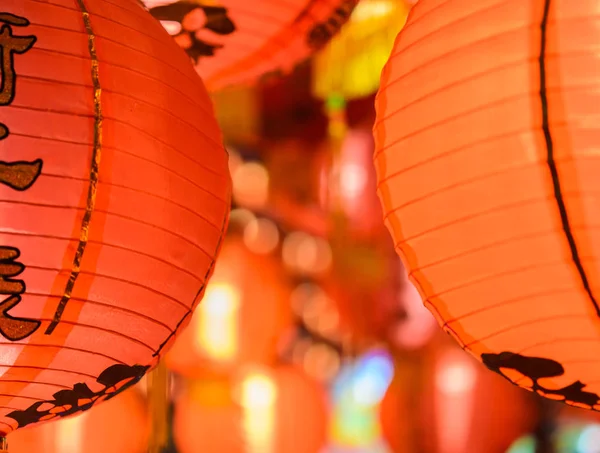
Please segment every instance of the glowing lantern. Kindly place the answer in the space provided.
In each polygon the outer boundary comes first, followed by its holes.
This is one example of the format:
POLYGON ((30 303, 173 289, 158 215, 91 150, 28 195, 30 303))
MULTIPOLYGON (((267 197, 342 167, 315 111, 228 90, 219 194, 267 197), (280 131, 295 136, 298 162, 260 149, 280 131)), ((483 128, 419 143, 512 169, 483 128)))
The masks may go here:
POLYGON ((382 86, 377 99, 376 147, 375 158, 386 222, 428 307, 454 338, 468 351, 514 383, 552 399, 587 408, 600 409, 600 366, 596 363, 600 350, 600 287, 597 194, 599 188, 595 89, 600 33, 596 18, 600 8, 597 1, 538 0, 529 2, 513 1, 420 0, 413 8, 404 31, 400 32, 390 59, 382 75, 382 86))
POLYGON ((227 386, 222 383, 220 391, 215 387, 198 382, 198 388, 192 388, 188 395, 177 402, 174 423, 174 438, 180 453, 209 452, 240 453, 313 453, 320 450, 326 441, 327 409, 324 391, 319 384, 293 368, 283 368, 252 370, 244 373, 236 384, 227 386), (221 396, 217 401, 215 395, 221 396))
POLYGON ((241 365, 253 363, 265 363, 275 359, 278 339, 292 322, 290 299, 291 288, 286 284, 286 276, 280 264, 271 257, 256 255, 249 251, 239 239, 228 239, 224 245, 211 282, 208 286, 205 297, 188 328, 180 336, 166 358, 168 367, 175 372, 190 377, 196 377, 208 374, 229 374, 241 365))
POLYGON ((150 428, 150 418, 147 412, 146 404, 138 392, 131 390, 125 392, 118 397, 92 411, 54 423, 18 431, 10 437, 10 453, 28 453, 40 451, 47 453, 104 453, 108 451, 112 453, 142 453, 146 451, 150 428))
POLYGON ((265 74, 289 71, 298 63, 323 47, 348 19, 358 0, 254 0, 250 2, 242 0, 143 0, 151 12, 195 62, 198 70, 211 90, 230 84, 253 81, 265 74))
POLYGON ((135 1, 76 0, 68 3, 3 0, 0 12, 0 150, 3 160, 0 164, 0 343, 0 433, 83 411, 134 384, 152 367, 190 318, 212 269, 228 216, 230 184, 226 155, 207 93, 188 60, 151 16, 135 1))

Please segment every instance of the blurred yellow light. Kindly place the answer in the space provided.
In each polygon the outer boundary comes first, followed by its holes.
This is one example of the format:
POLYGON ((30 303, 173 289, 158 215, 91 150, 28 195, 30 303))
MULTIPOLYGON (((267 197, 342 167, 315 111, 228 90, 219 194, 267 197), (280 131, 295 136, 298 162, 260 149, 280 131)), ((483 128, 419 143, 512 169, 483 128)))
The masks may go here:
POLYGON ((351 17, 351 22, 358 22, 376 18, 382 18, 392 13, 395 7, 394 3, 401 0, 371 0, 361 2, 357 5, 351 17))
POLYGON ((63 453, 84 453, 83 440, 83 427, 86 415, 85 413, 72 418, 68 418, 55 422, 56 436, 55 441, 56 451, 63 453))
POLYGON ((241 396, 240 403, 244 410, 243 422, 245 437, 247 441, 246 450, 249 453, 275 453, 273 449, 276 426, 276 418, 275 405, 277 398, 277 388, 272 378, 266 373, 256 371, 248 374, 241 383, 241 396))
POLYGON ((241 398, 240 404, 245 408, 250 409, 254 409, 270 407, 275 404, 277 396, 277 388, 272 378, 265 373, 257 372, 252 372, 242 381, 241 398))
POLYGON ((218 361, 230 361, 236 356, 238 349, 238 328, 240 304, 240 296, 234 287, 225 283, 215 283, 208 286, 204 298, 199 307, 197 315, 196 335, 196 345, 197 349, 207 354, 212 358, 218 361))

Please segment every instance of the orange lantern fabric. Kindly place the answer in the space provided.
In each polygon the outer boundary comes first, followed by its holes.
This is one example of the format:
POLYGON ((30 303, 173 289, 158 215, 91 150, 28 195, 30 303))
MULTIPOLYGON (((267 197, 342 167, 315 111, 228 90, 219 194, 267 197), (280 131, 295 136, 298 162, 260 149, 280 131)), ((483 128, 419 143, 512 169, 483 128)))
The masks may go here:
POLYGON ((598 134, 593 121, 596 110, 597 46, 600 40, 596 17, 600 10, 598 1, 537 0, 525 2, 493 0, 421 0, 416 3, 383 72, 377 107, 375 160, 386 223, 428 307, 462 347, 515 383, 552 399, 587 408, 600 409, 600 288, 597 193, 599 189, 597 144, 598 134))
POLYGON ((238 237, 228 237, 224 244, 203 304, 196 312, 191 323, 180 336, 166 357, 166 365, 173 371, 186 377, 200 377, 212 374, 226 376, 234 372, 242 365, 272 363, 276 358, 278 342, 287 329, 291 327, 293 319, 290 300, 291 287, 284 269, 279 261, 271 256, 252 253, 238 237))
POLYGON ((93 410, 80 415, 48 424, 18 431, 11 435, 9 439, 9 453, 31 453, 35 452, 58 453, 146 453, 151 426, 151 422, 146 403, 139 393, 131 389, 93 410))
POLYGON ((197 381, 197 390, 191 390, 176 403, 174 422, 174 440, 180 453, 242 453, 252 451, 265 451, 295 453, 314 453, 320 451, 325 444, 328 419, 326 394, 321 385, 298 370, 291 367, 280 367, 271 369, 258 369, 245 372, 228 388, 217 389, 213 386, 204 386, 201 381, 197 381), (219 401, 214 397, 220 393, 219 401))
POLYGON ((133 0, 58 0, 50 3, 30 0, 3 0, 0 9, 0 151, 3 159, 0 163, 0 306, 0 433, 85 410, 137 382, 156 362, 190 318, 212 269, 228 218, 230 185, 226 154, 207 93, 189 61, 141 5, 133 0))
POLYGON ((348 19, 358 0, 237 0, 143 0, 154 17, 158 19, 193 60, 210 90, 222 88, 227 85, 251 82, 266 74, 290 71, 295 65, 323 47, 348 19))

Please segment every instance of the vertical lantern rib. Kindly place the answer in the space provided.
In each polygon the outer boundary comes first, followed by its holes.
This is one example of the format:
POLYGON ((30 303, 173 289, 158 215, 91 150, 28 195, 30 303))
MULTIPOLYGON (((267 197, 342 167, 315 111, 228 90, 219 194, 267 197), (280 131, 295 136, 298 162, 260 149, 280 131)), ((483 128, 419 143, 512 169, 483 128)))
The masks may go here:
POLYGON ((85 252, 89 236, 89 228, 93 211, 94 211, 97 193, 102 144, 102 124, 103 120, 101 96, 102 94, 99 75, 99 64, 96 46, 96 38, 92 26, 89 12, 83 0, 76 0, 83 17, 84 27, 87 33, 91 68, 91 73, 94 95, 94 126, 93 147, 90 166, 89 186, 87 195, 86 208, 82 219, 78 245, 74 257, 70 275, 52 321, 45 332, 46 336, 52 334, 60 321, 73 290, 75 284, 80 272, 81 263, 85 252))
POLYGON ((565 201, 563 197, 557 165, 554 159, 554 148, 552 135, 550 129, 548 108, 546 54, 547 46, 547 29, 551 4, 551 0, 544 0, 544 4, 543 15, 541 23, 541 39, 539 63, 540 77, 540 97, 542 112, 542 125, 547 151, 547 162, 551 174, 555 198, 560 214, 562 226, 570 249, 573 262, 576 268, 585 291, 593 305, 597 315, 600 317, 600 307, 592 291, 588 278, 584 269, 570 224, 565 201))

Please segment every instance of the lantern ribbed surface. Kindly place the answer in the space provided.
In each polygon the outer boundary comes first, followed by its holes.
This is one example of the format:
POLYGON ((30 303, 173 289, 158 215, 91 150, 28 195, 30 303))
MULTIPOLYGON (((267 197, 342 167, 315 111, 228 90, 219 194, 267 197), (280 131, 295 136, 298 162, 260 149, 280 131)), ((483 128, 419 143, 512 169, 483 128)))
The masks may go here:
POLYGON ((211 273, 228 218, 230 186, 226 154, 206 90, 185 55, 136 0, 3 0, 0 6, 1 91, 0 96, 0 334, 0 433, 75 413, 111 397, 139 380, 156 362, 190 318, 211 273))
POLYGON ((594 1, 536 0, 525 2, 518 0, 420 0, 414 7, 383 72, 377 106, 375 162, 386 223, 426 303, 443 326, 468 351, 515 383, 552 399, 587 408, 600 409, 600 316, 599 227, 600 156, 597 152, 600 136, 596 120, 598 105, 597 73, 600 42, 599 3, 594 1))

